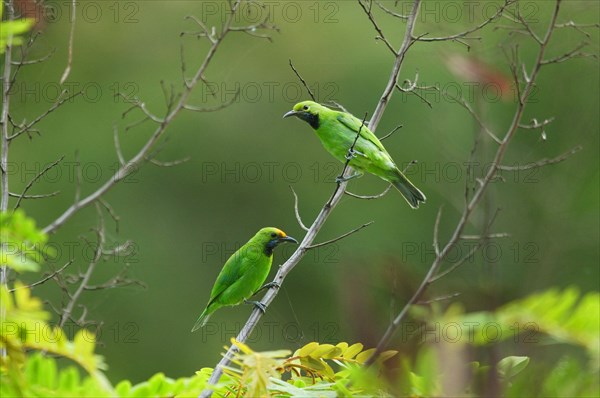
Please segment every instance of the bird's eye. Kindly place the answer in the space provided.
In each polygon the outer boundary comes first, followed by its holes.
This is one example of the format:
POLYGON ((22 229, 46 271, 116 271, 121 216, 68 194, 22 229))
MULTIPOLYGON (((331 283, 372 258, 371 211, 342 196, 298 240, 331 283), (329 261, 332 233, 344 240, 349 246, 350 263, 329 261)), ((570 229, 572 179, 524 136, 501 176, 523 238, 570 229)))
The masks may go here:
POLYGON ((303 108, 303 110, 307 111, 308 109, 309 111, 309 106, 308 105, 304 105, 303 108))
POLYGON ((278 235, 277 234, 273 232, 272 234, 271 232, 271 237, 274 238, 278 235))

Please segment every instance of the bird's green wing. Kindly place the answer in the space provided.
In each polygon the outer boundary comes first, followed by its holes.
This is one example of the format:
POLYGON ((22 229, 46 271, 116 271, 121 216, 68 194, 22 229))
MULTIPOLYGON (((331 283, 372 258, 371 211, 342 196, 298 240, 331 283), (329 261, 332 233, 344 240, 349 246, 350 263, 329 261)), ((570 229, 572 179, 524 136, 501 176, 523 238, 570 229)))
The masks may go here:
POLYGON ((234 254, 230 257, 219 274, 211 292, 210 300, 207 307, 215 301, 226 290, 242 277, 246 267, 243 265, 245 258, 239 255, 239 251, 234 254))
POLYGON ((358 134, 360 128, 360 137, 371 142, 379 149, 384 152, 387 152, 382 144, 374 134, 370 131, 366 125, 362 125, 363 121, 347 113, 339 112, 337 118, 337 120, 348 128, 358 134))

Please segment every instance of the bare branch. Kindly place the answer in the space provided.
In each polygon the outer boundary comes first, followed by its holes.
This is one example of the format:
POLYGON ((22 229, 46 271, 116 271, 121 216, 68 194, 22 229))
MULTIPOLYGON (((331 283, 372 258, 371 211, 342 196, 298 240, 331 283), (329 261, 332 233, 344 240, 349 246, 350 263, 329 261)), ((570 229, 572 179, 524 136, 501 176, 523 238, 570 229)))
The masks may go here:
POLYGON ((447 98, 451 99, 466 109, 479 125, 484 132, 493 139, 493 141, 500 145, 503 141, 499 138, 490 130, 477 113, 476 113, 468 102, 462 98, 458 98, 453 96, 446 93, 444 94, 447 98))
POLYGON ((96 249, 93 257, 78 287, 72 295, 70 295, 70 299, 64 308, 60 317, 59 323, 59 327, 63 327, 67 320, 71 318, 74 306, 87 285, 98 263, 101 258, 105 242, 105 232, 104 219, 99 205, 96 203, 96 208, 98 216, 99 224, 95 231, 97 236, 96 249))
MULTIPOLYGON (((390 324, 370 358, 365 362, 365 366, 371 365, 388 344, 408 312, 409 308, 420 300, 422 294, 426 291, 430 284, 451 272, 460 266, 456 264, 446 271, 439 273, 439 269, 450 252, 460 240, 467 225, 471 215, 483 197, 490 182, 495 179, 509 144, 519 127, 526 104, 525 100, 532 91, 538 74, 541 68, 547 46, 554 30, 560 8, 561 0, 556 0, 553 12, 530 74, 530 79, 525 86, 514 114, 513 119, 502 141, 498 146, 491 165, 471 198, 467 203, 451 237, 432 263, 422 282, 408 302, 390 324)), ((472 251, 458 263, 463 264, 467 257, 473 255, 475 251, 472 251)), ((488 224, 488 228, 494 220, 495 216, 488 224)), ((487 229, 483 235, 487 235, 487 229)))
POLYGON ((69 41, 68 50, 68 58, 67 65, 64 71, 60 80, 61 86, 66 81, 70 73, 72 65, 73 59, 73 53, 74 37, 76 17, 76 8, 77 2, 76 0, 72 0, 70 18, 71 18, 70 25, 69 41))
POLYGON ((378 139, 381 141, 382 141, 388 138, 393 135, 396 131, 403 127, 403 125, 399 125, 395 127, 391 132, 380 138, 378 139))
POLYGON ((306 250, 309 250, 328 245, 336 242, 359 231, 364 228, 374 223, 374 221, 370 221, 370 222, 364 224, 348 232, 333 239, 320 243, 307 246, 306 245, 306 250))
POLYGON ((439 226, 441 218, 443 206, 440 206, 437 213, 436 219, 434 224, 433 237, 433 245, 436 256, 440 256, 439 241, 439 226))
POLYGON ((387 48, 391 51, 394 56, 399 55, 392 45, 385 36, 382 30, 378 24, 372 12, 372 0, 357 0, 359 4, 365 13, 375 29, 379 35, 375 39, 383 41, 387 48), (369 5, 365 4, 368 1, 369 5))
POLYGON ((49 164, 32 179, 28 182, 24 189, 22 193, 18 198, 16 203, 13 209, 13 211, 19 208, 21 202, 28 190, 32 187, 35 182, 51 169, 56 166, 65 158, 64 154, 62 157, 55 161, 49 164))
POLYGON ((19 67, 21 66, 32 65, 42 63, 44 62, 53 56, 55 52, 55 48, 46 55, 42 57, 36 59, 30 60, 25 60, 25 56, 18 62, 13 61, 11 65, 19 67))
MULTIPOLYGON (((337 206, 344 195, 347 185, 346 180, 337 185, 333 194, 320 211, 297 249, 279 269, 274 279, 275 284, 281 285, 289 273, 300 261, 307 252, 306 246, 310 246, 333 210, 337 206)), ((377 105, 369 124, 370 130, 374 132, 386 108, 393 93, 407 51, 412 43, 411 39, 419 6, 421 0, 414 0, 413 7, 408 19, 405 35, 401 49, 396 58, 387 84, 377 105)), ((225 367, 230 363, 233 353, 237 351, 236 347, 232 346, 215 367, 207 383, 207 388, 200 394, 199 398, 209 398, 212 394, 211 387, 218 383, 225 367)), ((261 309, 255 308, 236 338, 239 342, 245 342, 263 315, 261 309)), ((274 287, 268 289, 261 301, 265 308, 274 300, 278 293, 278 289, 274 287)), ((347 167, 342 177, 348 177, 351 169, 347 167)))
POLYGON ((524 28, 525 32, 531 37, 540 45, 544 44, 543 43, 542 39, 533 31, 530 25, 523 17, 519 12, 514 13, 506 13, 502 16, 515 23, 521 24, 524 28))
POLYGON ((461 234, 460 239, 465 240, 487 240, 501 238, 506 238, 511 236, 510 234, 506 233, 492 233, 494 234, 480 235, 462 235, 461 234))
POLYGON ((539 122, 534 117, 529 125, 519 124, 519 128, 524 129, 538 129, 543 128, 553 122, 555 118, 551 116, 551 118, 545 120, 541 122, 539 122))
POLYGON ((132 106, 122 114, 123 119, 130 112, 135 109, 139 109, 147 118, 158 124, 164 123, 164 120, 155 115, 148 110, 145 103, 138 98, 137 97, 131 98, 128 97, 122 93, 119 92, 118 95, 122 98, 124 102, 132 104, 132 106))
POLYGON ((361 195, 355 194, 347 190, 346 189, 344 193, 349 196, 359 199, 366 200, 373 200, 378 199, 386 195, 390 190, 393 185, 389 184, 385 190, 379 194, 375 195, 361 195))
POLYGON ((411 93, 417 96, 431 108, 433 107, 430 101, 425 98, 415 90, 425 91, 430 90, 436 91, 440 91, 437 86, 417 86, 419 75, 418 71, 416 71, 414 82, 407 79, 403 82, 409 86, 403 87, 396 83, 396 89, 404 93, 411 93))
POLYGON ((388 14, 396 18, 398 18, 404 20, 408 20, 409 17, 408 16, 397 13, 390 10, 384 6, 379 2, 375 0, 375 4, 382 10, 388 14))
POLYGON ((54 111, 60 107, 64 104, 71 101, 75 98, 84 92, 80 91, 64 97, 68 92, 67 90, 63 90, 59 96, 56 102, 47 110, 28 123, 24 123, 19 126, 19 130, 15 132, 7 138, 9 141, 14 139, 24 133, 27 133, 32 130, 30 129, 37 124, 47 116, 54 111))
MULTIPOLYGON (((2 81, 3 81, 2 90, 2 107, 0 115, 1 136, 0 161, 0 212, 6 212, 8 208, 9 194, 8 163, 8 152, 9 136, 8 129, 10 102, 11 75, 12 55, 12 34, 9 30, 6 40, 4 56, 4 67, 2 81)), ((6 5, 6 22, 9 23, 14 19, 14 9, 13 0, 6 0, 2 6, 6 5)), ((7 283, 7 268, 3 266, 0 271, 0 284, 5 287, 7 283)), ((5 359, 6 351, 2 348, 2 358, 5 359)), ((2 312, 0 321, 4 322, 4 312, 2 312)))
POLYGON ((513 166, 499 165, 497 166, 498 170, 507 171, 521 171, 533 169, 555 164, 560 163, 566 160, 584 148, 579 145, 570 150, 556 157, 552 158, 544 158, 536 162, 520 165, 513 166))
POLYGON ((113 208, 107 201, 102 198, 98 199, 98 203, 104 207, 111 217, 115 224, 115 229, 117 233, 119 232, 119 228, 120 218, 116 213, 113 208))
POLYGON ((561 24, 556 24, 555 27, 558 28, 572 28, 583 34, 589 39, 591 39, 592 35, 582 29, 587 28, 600 28, 600 24, 578 24, 571 20, 565 23, 561 24))
POLYGON ((599 57, 595 54, 587 53, 580 51, 580 50, 585 47, 589 44, 584 42, 579 44, 576 48, 562 55, 545 60, 542 61, 542 65, 556 64, 564 62, 574 58, 583 58, 588 57, 597 59, 599 57))
POLYGON ((421 0, 414 0, 412 8, 408 18, 403 41, 401 45, 400 49, 397 53, 396 57, 389 80, 385 88, 369 123, 369 129, 373 132, 375 131, 380 121, 393 93, 398 81, 398 79, 405 56, 410 46, 414 43, 413 34, 416 20, 416 16, 418 12, 421 0))
POLYGON ((318 102, 314 94, 306 82, 294 66, 291 59, 289 59, 289 64, 294 73, 298 78, 306 89, 309 95, 314 102, 318 102))
POLYGON ((236 0, 231 3, 231 10, 224 22, 219 36, 212 36, 213 40, 209 39, 211 44, 201 64, 182 92, 177 102, 169 113, 161 120, 147 111, 143 102, 136 99, 128 101, 133 104, 133 108, 141 109, 145 114, 158 124, 155 130, 136 155, 119 168, 108 180, 92 193, 74 203, 44 229, 44 233, 51 233, 55 231, 76 213, 96 201, 116 184, 124 179, 146 161, 154 146, 163 136, 167 128, 185 107, 193 89, 198 83, 204 81, 204 74, 224 39, 231 30, 233 22, 236 20, 241 0, 236 0))
POLYGON ((26 195, 18 194, 11 192, 9 192, 9 196, 12 197, 20 198, 25 199, 40 199, 52 197, 57 195, 61 192, 59 191, 54 191, 54 192, 46 194, 30 195, 26 195))
POLYGON ((299 202, 298 197, 295 191, 291 185, 289 186, 294 196, 294 209, 296 218, 298 223, 303 230, 308 232, 309 228, 305 226, 305 225, 302 220, 299 212, 298 203, 299 202))
POLYGON ((194 35, 198 37, 206 37, 213 45, 217 43, 218 40, 216 36, 216 30, 214 26, 210 29, 199 19, 193 15, 185 16, 185 19, 189 19, 195 22, 201 29, 201 33, 195 32, 182 32, 179 36, 190 35, 194 35))
POLYGON ((119 137, 118 136, 118 128, 116 124, 114 124, 113 127, 113 133, 115 150, 117 154, 117 156, 120 166, 122 166, 126 164, 126 162, 121 150, 119 137))
POLYGON ((224 103, 216 106, 210 107, 199 107, 187 104, 183 105, 183 109, 196 112, 215 112, 223 109, 228 107, 232 104, 238 99, 240 92, 239 88, 232 98, 224 103))
POLYGON ((422 301, 417 302, 416 304, 419 305, 424 305, 431 304, 431 303, 443 301, 450 300, 461 295, 461 293, 457 292, 451 294, 433 298, 433 299, 422 301))
POLYGON ((424 37, 426 36, 415 37, 414 40, 425 42, 453 41, 456 41, 463 44, 469 48, 470 46, 466 43, 459 39, 466 40, 480 40, 480 37, 469 37, 467 36, 482 29, 486 26, 491 23, 498 18, 501 17, 506 8, 518 0, 505 0, 504 4, 490 17, 478 25, 468 30, 455 34, 447 36, 441 37, 424 37))
MULTIPOLYGON (((33 289, 34 287, 42 284, 53 278, 59 274, 75 261, 70 259, 67 263, 57 270, 51 273, 47 276, 40 280, 29 285, 20 287, 20 288, 24 288, 33 289)), ((13 292, 19 288, 12 288, 14 289, 9 289, 10 292, 13 292)))
POLYGON ((188 156, 184 158, 172 161, 167 161, 167 162, 154 159, 150 159, 150 162, 155 165, 161 167, 173 167, 187 162, 192 158, 188 156))

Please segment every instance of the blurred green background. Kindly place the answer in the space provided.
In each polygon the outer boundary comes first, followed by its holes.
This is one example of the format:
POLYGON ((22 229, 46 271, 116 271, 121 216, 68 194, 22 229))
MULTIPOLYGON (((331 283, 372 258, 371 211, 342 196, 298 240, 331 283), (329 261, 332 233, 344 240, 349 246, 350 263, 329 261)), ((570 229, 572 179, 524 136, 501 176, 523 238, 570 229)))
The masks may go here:
MULTIPOLYGON (((192 335, 189 331, 208 298, 213 282, 226 258, 262 226, 277 226, 298 239, 304 236, 295 219, 290 185, 299 194, 301 215, 308 225, 334 190, 333 180, 342 168, 324 151, 308 125, 280 117, 298 101, 308 98, 287 63, 290 58, 322 102, 336 100, 359 117, 374 110, 394 60, 356 2, 269 2, 270 20, 280 32, 266 32, 273 42, 234 32, 221 47, 206 74, 217 96, 212 99, 206 87, 197 87, 191 103, 214 105, 231 99, 237 87, 241 94, 231 107, 215 113, 182 113, 167 131, 168 141, 158 158, 166 162, 190 156, 190 161, 168 169, 148 164, 105 196, 121 219, 119 231, 107 216, 109 240, 114 245, 129 239, 134 243, 135 253, 100 264, 93 283, 102 283, 130 263, 129 275, 147 285, 85 292, 82 301, 88 308, 88 319, 102 321, 100 353, 108 358, 110 379, 140 381, 160 370, 173 377, 189 375, 200 368, 214 365, 252 309, 246 305, 217 312, 208 328, 192 335)), ((256 349, 295 348, 309 342, 361 341, 367 346, 375 345, 391 318, 411 296, 432 262, 432 230, 438 207, 445 206, 439 232, 443 243, 450 236, 462 209, 466 165, 478 127, 464 109, 440 95, 428 91, 431 108, 415 95, 395 93, 377 132, 381 136, 400 124, 404 127, 384 143, 399 164, 420 161, 407 174, 427 194, 428 202, 413 212, 395 191, 376 201, 361 201, 346 196, 327 222, 317 241, 328 240, 372 219, 374 225, 330 247, 309 253, 291 274, 249 343, 256 349)), ((493 242, 457 272, 430 287, 427 298, 457 293, 468 310, 492 309, 505 302, 548 287, 578 286, 583 292, 599 288, 598 63, 592 57, 544 67, 523 120, 555 118, 542 141, 540 131, 519 129, 506 158, 508 164, 529 162, 558 155, 580 144, 584 149, 564 163, 525 173, 506 173, 493 184, 467 232, 477 234, 489 213, 502 208, 492 231, 510 233, 512 237, 493 242)), ((73 68, 66 87, 86 93, 46 118, 39 126, 41 136, 20 139, 11 146, 11 191, 20 192, 30 178, 47 164, 65 154, 64 163, 39 182, 30 193, 62 191, 55 199, 27 201, 23 208, 44 227, 73 202, 76 152, 83 164, 83 195, 111 177, 117 163, 113 142, 113 124, 119 127, 124 156, 132 157, 154 129, 149 121, 125 132, 125 126, 142 118, 136 110, 121 118, 128 105, 113 95, 118 91, 139 97, 157 115, 165 111, 160 81, 181 90, 180 52, 183 47, 189 77, 208 49, 205 40, 179 34, 196 28, 185 16, 190 14, 217 26, 227 7, 225 2, 193 1, 81 2, 77 13, 73 68)), ((500 100, 495 90, 464 81, 447 68, 450 56, 474 57, 510 80, 506 51, 519 42, 522 60, 529 66, 536 48, 524 36, 493 28, 510 23, 502 18, 479 33, 469 52, 462 43, 418 43, 409 50, 400 81, 419 75, 419 82, 473 99, 489 127, 503 136, 517 106, 512 95, 500 100)), ((46 2, 56 10, 47 16, 32 55, 55 52, 48 62, 22 68, 13 93, 13 119, 31 119, 53 103, 66 62, 69 11, 66 2, 46 2)), ((415 32, 434 36, 459 32, 483 21, 493 11, 488 2, 424 2, 415 32)), ((75 257, 71 272, 83 270, 92 253, 81 238, 97 224, 94 208, 83 210, 50 239, 60 252, 49 265, 57 267, 75 257)), ((558 29, 547 55, 559 56, 586 40, 588 52, 598 53, 598 29, 586 29, 590 38, 573 29, 558 29)), ((566 1, 559 22, 598 23, 599 3, 592 1, 566 1)), ((522 3, 539 33, 544 31, 552 5, 548 1, 522 3)), ((376 11, 388 38, 399 47, 405 24, 376 11)), ((369 176, 349 183, 353 193, 374 194, 385 188, 385 183, 369 176)), ((56 285, 47 283, 36 291, 59 307, 62 295, 56 285)), ((398 336, 393 345, 409 353, 419 342, 398 336)), ((481 146, 477 160, 484 164, 495 147, 490 142, 481 146)), ((249 7, 239 24, 258 21, 259 8, 249 7)), ((276 252, 274 265, 283 263, 294 248, 287 245, 276 252)), ((535 349, 540 357, 556 355, 557 348, 535 349)), ((461 245, 452 259, 468 252, 469 246, 461 245)), ((408 10, 401 2, 395 10, 408 10)))

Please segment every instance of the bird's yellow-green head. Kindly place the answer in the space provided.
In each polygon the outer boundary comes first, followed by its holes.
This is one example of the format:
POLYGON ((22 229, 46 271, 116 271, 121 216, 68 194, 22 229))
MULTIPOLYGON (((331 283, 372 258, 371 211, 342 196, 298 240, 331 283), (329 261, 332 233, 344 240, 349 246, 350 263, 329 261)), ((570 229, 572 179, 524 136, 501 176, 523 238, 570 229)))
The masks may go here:
POLYGON ((295 105, 292 110, 286 113, 283 117, 286 118, 291 116, 295 116, 302 120, 303 120, 310 124, 314 129, 318 129, 320 124, 320 117, 326 112, 331 111, 330 109, 324 106, 312 101, 303 101, 295 105))
POLYGON ((297 240, 289 236, 284 232, 278 228, 270 227, 260 229, 251 241, 263 247, 267 254, 272 254, 273 249, 282 243, 287 242, 298 243, 297 240))

